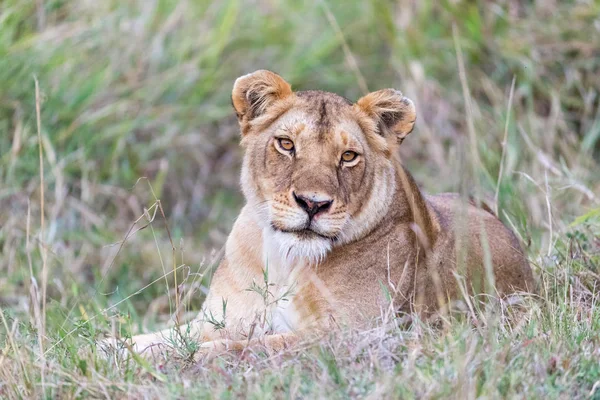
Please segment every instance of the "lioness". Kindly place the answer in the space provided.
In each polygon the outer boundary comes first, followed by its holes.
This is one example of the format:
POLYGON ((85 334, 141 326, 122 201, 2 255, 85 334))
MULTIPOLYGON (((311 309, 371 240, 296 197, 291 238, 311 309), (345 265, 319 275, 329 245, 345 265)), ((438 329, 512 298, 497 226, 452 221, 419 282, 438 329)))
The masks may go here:
MULTIPOLYGON (((386 89, 367 94, 354 104, 335 94, 318 91, 293 92, 289 83, 273 72, 261 70, 236 79, 231 99, 239 121, 245 153, 241 175, 241 185, 247 202, 236 221, 226 244, 225 255, 213 278, 209 293, 199 317, 187 326, 179 328, 207 349, 239 349, 256 341, 272 349, 280 349, 300 337, 324 331, 336 326, 359 326, 381 315, 393 297, 395 311, 428 316, 447 307, 464 292, 471 294, 493 288, 493 294, 500 296, 533 289, 532 272, 515 235, 490 212, 461 201, 456 194, 423 195, 399 160, 398 146, 412 130, 416 119, 414 104, 395 89, 386 89)), ((169 346, 176 328, 133 337, 133 348, 139 352, 169 346)))

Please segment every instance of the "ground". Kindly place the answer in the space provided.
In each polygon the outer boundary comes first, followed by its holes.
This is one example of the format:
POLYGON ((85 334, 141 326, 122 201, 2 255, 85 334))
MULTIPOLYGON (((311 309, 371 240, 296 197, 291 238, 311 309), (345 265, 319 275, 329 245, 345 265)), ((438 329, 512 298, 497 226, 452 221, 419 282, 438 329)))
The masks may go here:
POLYGON ((372 1, 307 3, 291 1, 118 1, 4 0, 0 5, 0 340, 0 397, 5 398, 82 398, 86 397, 181 398, 451 397, 600 398, 600 312, 597 306, 600 259, 600 4, 592 1, 372 1), (257 350, 191 363, 194 344, 175 342, 177 356, 169 363, 148 363, 139 359, 119 360, 99 358, 95 342, 109 333, 133 334, 191 318, 198 311, 227 234, 243 202, 238 185, 240 159, 239 134, 229 98, 234 78, 259 68, 270 68, 289 80, 294 88, 330 90, 356 101, 365 91, 394 86, 415 101, 419 116, 415 130, 401 146, 401 157, 426 192, 454 191, 491 199, 504 223, 516 231, 533 266, 538 294, 513 305, 492 300, 481 306, 476 303, 435 326, 419 322, 409 325, 384 313, 371 330, 334 333, 320 341, 304 343, 278 355, 257 350))

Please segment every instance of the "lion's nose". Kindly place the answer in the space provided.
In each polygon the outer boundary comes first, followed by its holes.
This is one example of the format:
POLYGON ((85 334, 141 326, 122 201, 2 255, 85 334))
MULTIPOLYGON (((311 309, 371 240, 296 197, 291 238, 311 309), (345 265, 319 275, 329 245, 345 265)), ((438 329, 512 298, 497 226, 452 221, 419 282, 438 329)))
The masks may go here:
POLYGON ((293 196, 296 202, 301 208, 305 210, 311 219, 316 215, 323 212, 327 211, 331 206, 334 201, 329 199, 325 200, 315 200, 315 198, 311 198, 308 196, 298 195, 293 191, 293 196))

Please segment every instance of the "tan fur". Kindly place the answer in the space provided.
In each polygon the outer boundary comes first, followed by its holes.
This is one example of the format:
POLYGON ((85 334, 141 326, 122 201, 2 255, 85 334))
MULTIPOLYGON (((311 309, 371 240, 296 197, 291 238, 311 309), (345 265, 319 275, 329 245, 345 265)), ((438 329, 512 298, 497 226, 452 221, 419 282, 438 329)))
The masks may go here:
MULTIPOLYGON (((234 85, 232 101, 240 122, 245 153, 241 183, 247 202, 235 223, 226 245, 225 255, 213 278, 209 293, 198 319, 185 328, 208 351, 240 350, 248 344, 263 343, 267 348, 278 350, 302 337, 340 326, 360 326, 378 317, 390 305, 382 287, 393 295, 397 312, 416 313, 426 316, 447 309, 453 300, 461 298, 461 285, 470 294, 492 290, 491 294, 500 296, 533 289, 532 272, 514 234, 493 215, 452 194, 424 196, 398 159, 398 144, 412 130, 416 117, 414 104, 397 90, 387 89, 369 94, 353 104, 334 94, 315 91, 294 93, 282 78, 270 71, 258 71, 238 79, 234 85), (296 199, 298 195, 310 202, 332 202, 328 209, 310 220, 296 199), (277 137, 294 141, 294 153, 287 152, 278 147, 277 137), (360 154, 354 162, 345 164, 340 161, 341 154, 349 150, 360 154), (215 322, 224 321, 225 329, 215 329, 215 322), (491 270, 485 268, 487 247, 491 270)), ((134 348, 141 352, 158 344, 165 346, 174 330, 134 337, 134 348)))

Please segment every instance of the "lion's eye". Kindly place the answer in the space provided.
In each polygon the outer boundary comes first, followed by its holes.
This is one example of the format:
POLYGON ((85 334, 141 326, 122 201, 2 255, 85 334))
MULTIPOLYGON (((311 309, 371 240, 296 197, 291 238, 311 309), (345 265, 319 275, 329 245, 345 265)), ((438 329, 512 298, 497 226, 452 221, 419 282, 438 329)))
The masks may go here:
POLYGON ((354 161, 358 156, 359 155, 355 152, 351 151, 347 151, 343 153, 341 158, 342 162, 346 162, 346 163, 354 161))
POLYGON ((291 140, 283 138, 279 138, 278 141, 279 146, 284 150, 290 152, 294 150, 294 144, 291 140))

